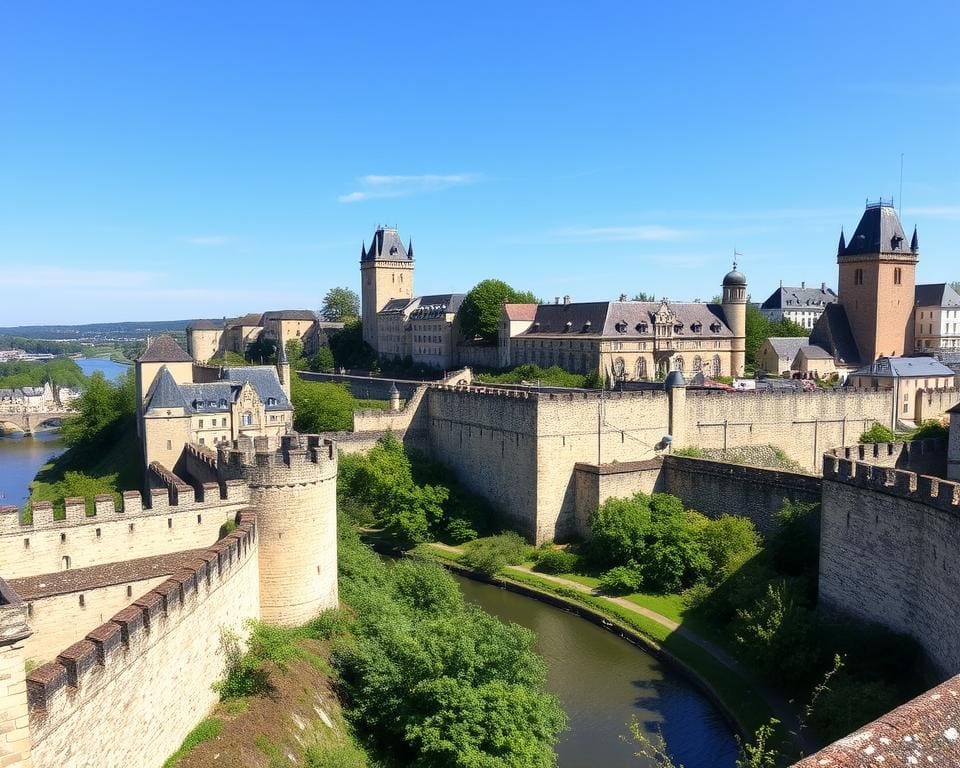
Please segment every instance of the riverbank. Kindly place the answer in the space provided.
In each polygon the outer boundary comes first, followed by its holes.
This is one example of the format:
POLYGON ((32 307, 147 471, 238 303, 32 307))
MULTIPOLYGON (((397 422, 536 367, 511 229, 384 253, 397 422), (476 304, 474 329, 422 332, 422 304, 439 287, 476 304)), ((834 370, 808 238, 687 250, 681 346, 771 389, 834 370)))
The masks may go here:
POLYGON ((715 702, 737 732, 748 741, 759 728, 775 717, 782 725, 779 730, 784 741, 783 751, 792 758, 816 751, 817 745, 801 726, 798 709, 790 702, 762 683, 752 673, 716 644, 663 615, 625 599, 599 595, 589 586, 561 577, 533 573, 527 566, 508 566, 496 576, 488 577, 458 562, 462 552, 458 548, 440 544, 423 544, 412 553, 430 559, 470 578, 498 586, 573 612, 666 660, 682 673, 715 702))

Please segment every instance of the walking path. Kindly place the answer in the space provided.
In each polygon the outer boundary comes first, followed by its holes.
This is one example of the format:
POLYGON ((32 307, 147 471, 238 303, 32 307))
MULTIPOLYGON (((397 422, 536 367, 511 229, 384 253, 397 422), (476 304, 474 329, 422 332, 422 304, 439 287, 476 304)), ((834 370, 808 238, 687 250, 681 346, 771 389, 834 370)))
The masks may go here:
MULTIPOLYGON (((528 574, 614 604, 623 609, 645 617, 663 626, 681 637, 705 650, 724 666, 734 671, 750 683, 784 727, 797 741, 805 754, 813 754, 818 748, 803 731, 795 706, 779 692, 759 682, 751 672, 720 646, 686 627, 659 613, 622 597, 610 597, 598 593, 595 589, 581 583, 558 576, 533 571, 529 566, 508 566, 504 569, 505 575, 512 571, 528 574)), ((461 548, 432 541, 428 546, 459 555, 464 554, 461 548)))

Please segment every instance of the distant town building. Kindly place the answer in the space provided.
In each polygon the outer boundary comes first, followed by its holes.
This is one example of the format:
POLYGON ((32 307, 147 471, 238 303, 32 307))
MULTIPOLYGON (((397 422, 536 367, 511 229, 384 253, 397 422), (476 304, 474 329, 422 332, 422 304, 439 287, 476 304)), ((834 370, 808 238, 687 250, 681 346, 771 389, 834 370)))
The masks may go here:
POLYGON ((848 386, 863 388, 894 390, 898 419, 911 422, 915 417, 916 390, 926 390, 948 389, 957 386, 957 377, 952 370, 936 360, 926 357, 882 357, 877 360, 851 373, 847 381, 848 386))
POLYGON ((788 320, 808 329, 812 329, 827 305, 838 302, 838 295, 823 282, 819 288, 807 288, 805 283, 801 283, 800 287, 786 287, 781 284, 760 306, 761 313, 769 320, 773 322, 788 320))
POLYGON ((960 296, 949 283, 917 285, 915 290, 914 331, 916 351, 947 350, 960 350, 960 296))
POLYGON ((248 346, 263 337, 282 347, 290 340, 299 340, 303 345, 305 354, 312 355, 322 346, 327 344, 329 334, 343 328, 343 323, 324 320, 311 310, 280 310, 261 313, 252 313, 239 317, 225 320, 219 323, 204 319, 192 321, 187 327, 187 347, 192 359, 198 362, 205 362, 229 352, 242 355, 246 353, 248 346))
POLYGON ((757 354, 757 368, 768 373, 779 375, 785 373, 789 375, 797 354, 801 348, 808 345, 808 339, 804 337, 768 337, 762 344, 757 354))

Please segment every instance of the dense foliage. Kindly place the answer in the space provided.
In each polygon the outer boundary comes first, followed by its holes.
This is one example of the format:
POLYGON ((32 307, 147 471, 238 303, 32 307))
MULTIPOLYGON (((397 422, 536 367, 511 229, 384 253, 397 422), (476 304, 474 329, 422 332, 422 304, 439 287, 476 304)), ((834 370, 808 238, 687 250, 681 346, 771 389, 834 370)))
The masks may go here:
POLYGON ((533 650, 534 634, 516 625, 506 625, 477 608, 465 603, 453 579, 437 566, 410 561, 387 567, 345 526, 341 526, 339 549, 341 598, 354 609, 349 631, 334 647, 333 658, 350 720, 360 736, 391 765, 425 768, 548 768, 556 763, 553 745, 565 725, 565 716, 555 698, 545 692, 545 665, 533 650))
POLYGON ((354 369, 370 369, 374 367, 376 360, 376 353, 363 339, 362 326, 359 320, 345 321, 345 327, 329 336, 329 345, 337 368, 354 369))
POLYGON ((539 549, 535 554, 536 564, 535 569, 545 573, 555 574, 572 573, 582 566, 582 558, 576 553, 560 549, 547 545, 539 549))
POLYGON ((862 444, 881 443, 892 442, 896 440, 896 435, 888 428, 876 422, 871 426, 872 427, 860 435, 858 442, 862 444))
POLYGON ((757 356, 760 348, 766 339, 772 337, 806 337, 810 335, 810 331, 797 323, 786 319, 774 322, 766 318, 759 309, 752 304, 748 304, 746 311, 746 324, 745 358, 747 366, 754 367, 757 363, 757 356))
POLYGON ((48 361, 16 361, 0 363, 0 388, 10 388, 37 387, 49 382, 55 385, 79 389, 87 382, 87 378, 74 360, 67 358, 56 358, 48 361))
POLYGON ((329 321, 344 321, 356 319, 360 313, 360 300, 356 292, 346 287, 336 287, 328 290, 324 298, 321 310, 322 316, 329 321))
POLYGON ((302 380, 299 376, 293 375, 291 382, 291 397, 294 407, 294 426, 297 431, 304 433, 315 433, 329 431, 350 431, 353 427, 353 412, 358 410, 389 407, 387 401, 364 401, 355 399, 347 385, 333 382, 318 382, 302 380))
POLYGON ((949 429, 938 421, 934 419, 930 419, 922 422, 915 431, 911 434, 909 439, 913 440, 926 439, 948 439, 949 435, 949 429))
POLYGON ((418 458, 413 462, 400 441, 388 434, 365 455, 341 455, 338 479, 338 501, 341 510, 357 523, 382 526, 400 541, 414 544, 436 539, 460 542, 476 538, 478 534, 489 532, 493 524, 493 512, 483 500, 462 490, 449 471, 440 465, 418 458))
POLYGON ((610 498, 591 517, 592 536, 588 550, 589 559, 598 567, 617 570, 607 580, 607 585, 615 591, 635 591, 640 588, 657 592, 672 592, 690 586, 702 579, 711 584, 719 582, 757 552, 759 540, 751 522, 745 518, 725 516, 712 521, 699 513, 684 509, 678 497, 657 493, 650 495, 639 493, 628 499, 610 498))
POLYGON ((489 279, 480 282, 467 293, 461 306, 459 316, 462 336, 468 340, 479 338, 489 343, 496 342, 504 303, 538 303, 537 299, 531 292, 520 292, 501 280, 489 279))
POLYGON ((570 373, 557 366, 544 368, 531 364, 523 364, 501 374, 483 373, 476 376, 477 381, 488 383, 513 384, 537 384, 543 386, 582 388, 598 388, 602 386, 602 382, 597 372, 585 375, 570 373))
POLYGON ((70 409, 75 414, 64 421, 61 431, 64 442, 73 448, 83 450, 93 450, 116 438, 121 430, 133 428, 132 420, 136 411, 135 377, 129 370, 114 383, 107 381, 101 372, 94 372, 81 396, 70 403, 70 409))
POLYGON ((468 566, 488 576, 493 576, 507 566, 520 564, 530 556, 531 549, 523 537, 514 532, 507 532, 497 535, 472 541, 467 544, 465 553, 462 558, 462 562, 468 566))

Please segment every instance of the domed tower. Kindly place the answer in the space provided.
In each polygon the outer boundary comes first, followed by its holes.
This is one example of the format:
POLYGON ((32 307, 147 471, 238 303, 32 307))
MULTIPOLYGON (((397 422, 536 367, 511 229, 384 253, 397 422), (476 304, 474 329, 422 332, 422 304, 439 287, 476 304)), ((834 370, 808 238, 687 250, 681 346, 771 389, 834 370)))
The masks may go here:
POLYGON ((336 507, 337 452, 335 444, 314 435, 282 435, 279 450, 270 450, 270 438, 258 437, 253 439, 254 451, 220 449, 220 479, 244 479, 250 487, 250 506, 256 514, 259 559, 261 619, 267 623, 288 626, 302 625, 324 610, 338 606, 337 569, 336 507))
POLYGON ((727 325, 732 331, 730 362, 732 376, 743 376, 745 367, 746 310, 747 300, 747 281, 745 275, 737 269, 737 263, 734 261, 732 270, 723 277, 722 292, 722 307, 727 325))

